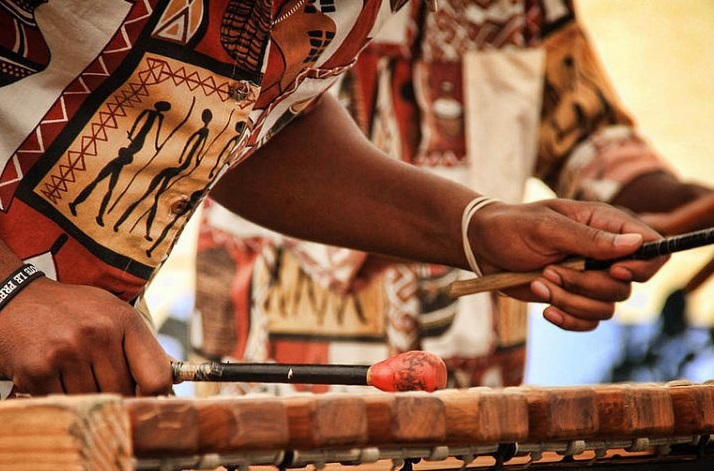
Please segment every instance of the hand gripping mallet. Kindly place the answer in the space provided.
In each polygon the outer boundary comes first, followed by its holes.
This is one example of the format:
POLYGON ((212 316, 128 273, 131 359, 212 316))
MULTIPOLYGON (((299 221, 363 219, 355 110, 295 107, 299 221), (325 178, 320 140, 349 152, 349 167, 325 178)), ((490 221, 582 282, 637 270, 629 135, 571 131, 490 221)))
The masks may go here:
MULTIPOLYGON (((637 250, 628 256, 616 259, 600 260, 578 258, 564 261, 558 265, 580 270, 600 270, 605 269, 617 262, 629 260, 644 260, 681 251, 700 247, 714 243, 714 227, 666 238, 652 242, 645 243, 637 250)), ((531 272, 503 272, 472 279, 453 281, 449 287, 449 293, 453 298, 486 291, 495 291, 527 284, 543 274, 540 270, 531 272)))

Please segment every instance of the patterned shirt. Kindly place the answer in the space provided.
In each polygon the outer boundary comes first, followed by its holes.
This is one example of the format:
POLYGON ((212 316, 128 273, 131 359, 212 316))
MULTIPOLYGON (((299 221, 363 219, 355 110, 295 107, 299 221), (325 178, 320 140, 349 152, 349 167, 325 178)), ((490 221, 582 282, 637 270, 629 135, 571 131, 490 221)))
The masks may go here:
POLYGON ((332 0, 213 0, 209 2, 178 0, 0 0, 0 216, 0 237, 21 258, 34 263, 47 274, 63 282, 93 285, 110 291, 125 300, 135 299, 167 254, 195 208, 222 173, 251 154, 320 95, 346 70, 380 25, 405 2, 378 0, 339 2, 332 0))

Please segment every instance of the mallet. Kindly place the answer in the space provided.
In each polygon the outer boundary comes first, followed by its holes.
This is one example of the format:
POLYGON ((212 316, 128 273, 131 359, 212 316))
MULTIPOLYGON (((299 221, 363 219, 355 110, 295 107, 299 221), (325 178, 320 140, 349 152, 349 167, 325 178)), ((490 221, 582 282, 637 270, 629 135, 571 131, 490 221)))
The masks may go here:
MULTIPOLYGON (((408 351, 369 366, 361 365, 307 364, 251 363, 195 362, 172 361, 171 365, 174 385, 185 381, 206 382, 250 382, 300 384, 367 385, 386 392, 409 391, 423 391, 432 392, 446 387, 447 377, 447 369, 442 359, 434 354, 422 351, 408 351)), ((0 381, 10 380, 0 374, 0 381)))
POLYGON ((358 385, 370 385, 380 390, 389 392, 402 391, 424 391, 431 392, 446 387, 447 373, 445 364, 439 356, 423 351, 408 351, 369 366, 361 365, 297 364, 262 363, 232 363, 210 362, 201 363, 181 362, 172 362, 172 370, 175 383, 186 381, 227 382, 243 382, 358 385))
MULTIPOLYGON (((630 255, 622 258, 605 260, 598 260, 577 258, 562 262, 558 265, 580 270, 592 270, 605 269, 617 262, 628 260, 644 260, 681 251, 708 245, 714 243, 714 228, 708 228, 643 244, 640 248, 630 255)), ((453 281, 449 287, 449 294, 454 297, 458 297, 481 292, 500 290, 528 284, 541 275, 542 271, 532 272, 504 272, 473 279, 453 281)))

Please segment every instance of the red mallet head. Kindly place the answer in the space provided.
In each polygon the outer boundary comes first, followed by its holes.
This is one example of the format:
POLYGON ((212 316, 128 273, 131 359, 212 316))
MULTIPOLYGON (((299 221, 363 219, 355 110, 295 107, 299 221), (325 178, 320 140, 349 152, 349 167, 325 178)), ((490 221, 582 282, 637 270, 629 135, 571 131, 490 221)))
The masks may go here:
POLYGON ((409 351, 375 364, 370 367, 367 374, 367 383, 381 390, 390 392, 419 390, 430 392, 445 388, 447 380, 447 370, 444 361, 436 355, 422 351, 409 351))

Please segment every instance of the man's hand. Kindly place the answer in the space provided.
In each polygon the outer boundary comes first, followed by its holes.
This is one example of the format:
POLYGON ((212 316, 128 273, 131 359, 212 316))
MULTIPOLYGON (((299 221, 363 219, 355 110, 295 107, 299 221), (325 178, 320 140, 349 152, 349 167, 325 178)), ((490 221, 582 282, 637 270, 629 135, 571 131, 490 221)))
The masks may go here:
POLYGON ((92 287, 62 284, 46 278, 36 280, 15 297, 0 313, 0 373, 11 379, 20 392, 38 395, 57 393, 85 393, 108 392, 131 396, 169 394, 172 384, 170 360, 136 310, 129 305, 105 291, 92 287))
POLYGON ((632 281, 645 282, 665 263, 667 256, 645 261, 628 261, 616 263, 607 270, 582 271, 551 265, 572 255, 596 259, 608 259, 626 256, 640 247, 643 242, 662 238, 659 234, 636 219, 608 205, 597 203, 585 203, 560 199, 521 205, 492 204, 478 211, 472 220, 469 231, 477 259, 485 274, 503 271, 528 271, 544 269, 543 275, 526 287, 505 291, 521 300, 549 303, 543 314, 547 320, 567 330, 593 330, 601 320, 612 318, 616 302, 629 298, 632 281))

